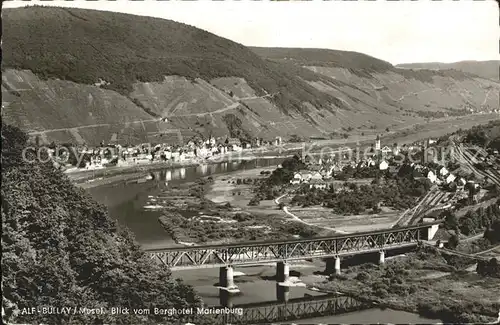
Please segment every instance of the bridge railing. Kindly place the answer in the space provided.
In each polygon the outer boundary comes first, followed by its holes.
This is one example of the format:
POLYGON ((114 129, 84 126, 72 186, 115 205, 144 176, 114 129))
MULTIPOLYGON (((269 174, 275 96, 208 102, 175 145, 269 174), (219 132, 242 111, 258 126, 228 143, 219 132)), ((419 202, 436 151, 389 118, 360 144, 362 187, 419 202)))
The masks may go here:
POLYGON ((338 236, 307 239, 300 240, 282 241, 255 242, 225 245, 200 246, 146 251, 152 258, 171 268, 179 269, 233 265, 268 263, 289 260, 349 255, 360 253, 366 253, 389 249, 415 245, 420 241, 426 239, 428 228, 435 223, 402 228, 394 228, 389 230, 351 234, 338 236))

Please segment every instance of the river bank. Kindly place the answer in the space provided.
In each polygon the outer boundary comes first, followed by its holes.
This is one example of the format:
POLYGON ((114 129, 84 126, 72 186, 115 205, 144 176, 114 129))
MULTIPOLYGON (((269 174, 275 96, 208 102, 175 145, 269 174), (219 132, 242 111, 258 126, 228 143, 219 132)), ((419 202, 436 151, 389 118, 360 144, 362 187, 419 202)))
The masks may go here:
POLYGON ((411 253, 403 257, 386 261, 385 265, 379 266, 372 264, 365 264, 344 269, 341 275, 331 276, 327 281, 319 281, 310 285, 325 293, 339 292, 346 293, 357 299, 367 299, 375 302, 381 307, 416 313, 424 317, 439 318, 448 323, 487 323, 496 320, 500 306, 500 279, 480 276, 473 271, 466 271, 469 265, 474 263, 461 257, 457 258, 442 255, 430 248, 415 253, 411 253), (431 276, 442 272, 439 277, 431 276))

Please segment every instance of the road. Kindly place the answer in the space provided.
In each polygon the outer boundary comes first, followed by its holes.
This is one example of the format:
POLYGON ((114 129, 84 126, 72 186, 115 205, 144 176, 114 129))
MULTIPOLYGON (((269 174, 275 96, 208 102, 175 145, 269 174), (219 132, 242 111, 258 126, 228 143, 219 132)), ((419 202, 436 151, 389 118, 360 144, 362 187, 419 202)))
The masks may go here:
POLYGON ((108 123, 94 124, 72 127, 66 128, 50 129, 39 131, 30 132, 27 134, 32 135, 39 135, 52 132, 56 132, 74 130, 89 128, 100 127, 108 127, 116 125, 127 125, 140 123, 151 122, 158 122, 162 120, 161 118, 156 118, 154 119, 142 120, 132 121, 120 123, 108 123))
POLYGON ((279 93, 275 93, 271 94, 267 94, 262 96, 255 96, 240 98, 237 102, 214 111, 199 113, 180 114, 172 115, 168 115, 164 117, 159 118, 142 120, 130 121, 119 123, 106 123, 92 124, 65 128, 49 129, 41 131, 37 131, 29 132, 29 134, 34 136, 52 132, 59 132, 63 131, 76 130, 88 128, 101 127, 107 127, 119 125, 123 125, 126 126, 139 123, 158 122, 162 121, 166 117, 178 117, 201 116, 224 113, 223 112, 234 109, 241 105, 240 101, 244 100, 248 100, 272 97, 279 93))
MULTIPOLYGON (((284 213, 292 218, 293 220, 309 226, 321 228, 327 230, 334 231, 340 234, 348 234, 348 232, 342 231, 334 228, 316 225, 314 224, 308 223, 298 217, 292 213, 288 211, 288 207, 284 205, 283 209, 284 213)), ((274 202, 278 205, 280 204, 279 200, 289 194, 287 193, 286 193, 275 199, 274 202)))
POLYGON ((274 96, 279 93, 275 93, 273 94, 268 94, 261 96, 253 96, 249 97, 239 98, 238 101, 232 104, 216 110, 214 111, 205 112, 201 113, 196 113, 182 114, 168 115, 166 116, 167 118, 172 117, 176 117, 203 116, 215 114, 219 114, 230 110, 235 109, 241 104, 240 102, 244 100, 248 100, 265 98, 274 96))

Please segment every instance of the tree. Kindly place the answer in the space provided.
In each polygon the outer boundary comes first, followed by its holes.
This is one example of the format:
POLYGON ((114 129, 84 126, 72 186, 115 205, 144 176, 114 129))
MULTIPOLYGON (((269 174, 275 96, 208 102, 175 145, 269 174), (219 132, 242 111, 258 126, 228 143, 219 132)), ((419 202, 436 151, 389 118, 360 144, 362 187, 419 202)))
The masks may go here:
POLYGON ((459 242, 459 238, 458 235, 454 234, 449 238, 448 242, 448 246, 452 249, 454 249, 458 246, 459 242))
POLYGON ((500 242, 500 220, 495 220, 485 232, 484 237, 490 241, 490 243, 495 244, 499 242, 500 242))
POLYGON ((278 209, 280 210, 284 210, 283 209, 285 206, 286 205, 282 202, 281 201, 278 205, 278 209))
POLYGON ((446 212, 445 215, 445 221, 444 223, 445 229, 452 230, 453 230, 457 229, 458 225, 458 222, 456 217, 455 214, 448 212, 446 212))
POLYGON ((249 201, 248 205, 251 206, 257 206, 261 203, 260 202, 257 198, 253 198, 249 201))
POLYGON ((379 205, 379 203, 377 203, 373 205, 372 210, 374 214, 380 213, 382 211, 379 205))

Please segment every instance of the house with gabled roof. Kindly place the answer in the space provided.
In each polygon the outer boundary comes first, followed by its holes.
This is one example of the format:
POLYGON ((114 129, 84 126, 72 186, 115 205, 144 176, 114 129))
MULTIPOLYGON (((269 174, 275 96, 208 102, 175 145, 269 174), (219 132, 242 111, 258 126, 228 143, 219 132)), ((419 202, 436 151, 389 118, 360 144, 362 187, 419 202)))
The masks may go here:
POLYGON ((382 153, 384 154, 388 154, 393 152, 393 151, 390 147, 386 146, 384 146, 381 150, 382 153))
POLYGON ((329 186, 328 185, 325 181, 316 179, 312 179, 309 183, 309 188, 325 189, 329 186))

